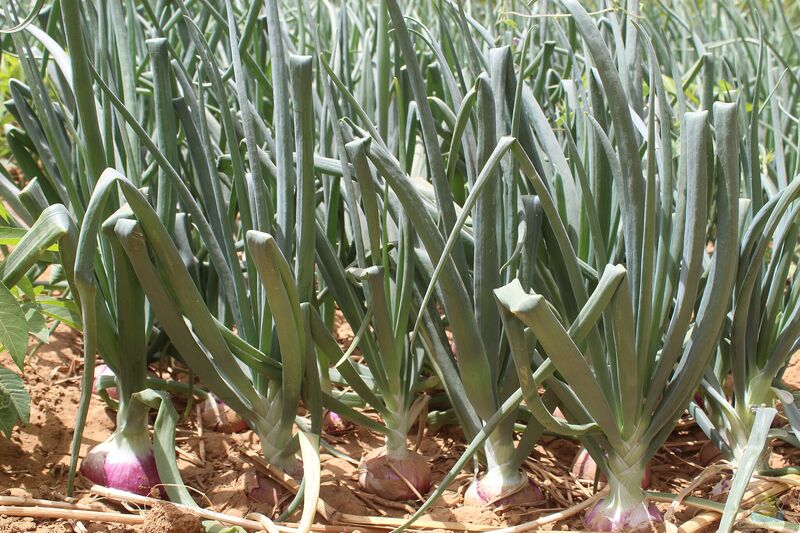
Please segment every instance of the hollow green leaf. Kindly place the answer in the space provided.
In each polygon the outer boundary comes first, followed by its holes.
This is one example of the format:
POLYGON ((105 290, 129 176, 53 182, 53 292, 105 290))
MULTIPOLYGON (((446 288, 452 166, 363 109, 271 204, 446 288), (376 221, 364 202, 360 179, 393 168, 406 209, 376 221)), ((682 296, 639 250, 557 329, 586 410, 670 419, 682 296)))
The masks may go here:
POLYGON ((772 421, 777 412, 774 408, 760 407, 756 411, 755 421, 745 450, 739 463, 739 467, 732 481, 718 530, 722 533, 730 533, 735 525, 741 501, 762 454, 772 421))
POLYGON ((183 482, 177 466, 177 461, 175 449, 175 431, 179 416, 169 396, 165 392, 147 389, 133 394, 132 399, 158 411, 153 428, 153 445, 156 464, 161 481, 167 494, 172 502, 193 507, 197 506, 183 482))

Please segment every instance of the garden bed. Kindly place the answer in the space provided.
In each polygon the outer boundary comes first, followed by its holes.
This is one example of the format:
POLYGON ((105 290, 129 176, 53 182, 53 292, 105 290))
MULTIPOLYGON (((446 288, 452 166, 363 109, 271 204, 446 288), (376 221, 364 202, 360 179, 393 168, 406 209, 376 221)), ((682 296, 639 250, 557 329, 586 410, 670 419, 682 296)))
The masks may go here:
MULTIPOLYGON (((82 338, 66 327, 58 327, 47 345, 43 345, 26 362, 24 377, 32 398, 30 424, 15 431, 11 439, 0 439, 0 494, 64 502, 69 449, 80 390, 80 375, 82 364, 82 338)), ((443 522, 441 530, 454 529, 495 529, 522 524, 571 507, 592 495, 591 483, 577 483, 570 473, 571 462, 578 449, 577 442, 561 438, 543 437, 525 467, 543 490, 546 498, 539 506, 492 510, 461 505, 461 496, 471 474, 463 472, 422 520, 443 522)), ((259 447, 252 432, 230 435, 197 428, 195 411, 179 425, 177 437, 179 463, 185 482, 196 490, 202 507, 242 518, 253 511, 272 517, 274 510, 251 504, 243 492, 247 468, 259 467, 259 447)), ((323 452, 321 500, 347 521, 391 525, 393 518, 405 518, 420 502, 391 503, 358 490, 357 465, 323 452)), ((651 462, 652 490, 677 494, 706 470, 697 463, 697 454, 707 441, 700 430, 686 417, 651 462)), ((436 486, 466 447, 463 436, 456 427, 446 427, 432 435, 425 434, 419 448, 430 460, 436 486)), ((85 431, 81 453, 104 440, 114 429, 114 416, 98 398, 93 399, 85 431)), ((357 462, 362 455, 382 445, 380 437, 360 427, 339 436, 323 437, 357 462)), ((71 521, 2 516, 0 520, 0 531, 67 532, 77 530, 71 521)), ((79 483, 78 501, 104 512, 137 513, 141 507, 110 502, 89 492, 90 485, 83 480, 79 483)), ((780 507, 787 521, 797 522, 800 517, 800 488, 796 487, 759 505, 780 507)), ((800 464, 800 450, 776 443, 770 466, 779 467, 800 464)), ((146 526, 83 522, 87 531, 151 531, 146 526)), ((581 512, 568 518, 541 526, 542 530, 582 530, 581 512)), ((800 388, 800 358, 796 355, 786 374, 786 383, 800 388)), ((707 497, 721 475, 712 475, 691 495, 707 497)), ((699 511, 695 508, 682 506, 672 522, 683 524, 699 511)), ((340 327, 339 337, 346 340, 349 331, 340 327)), ((330 521, 342 523, 335 514, 330 521)), ((669 504, 659 503, 664 512, 669 504)), ((320 525, 326 522, 318 515, 320 525)), ((706 530, 715 530, 713 523, 706 530)))

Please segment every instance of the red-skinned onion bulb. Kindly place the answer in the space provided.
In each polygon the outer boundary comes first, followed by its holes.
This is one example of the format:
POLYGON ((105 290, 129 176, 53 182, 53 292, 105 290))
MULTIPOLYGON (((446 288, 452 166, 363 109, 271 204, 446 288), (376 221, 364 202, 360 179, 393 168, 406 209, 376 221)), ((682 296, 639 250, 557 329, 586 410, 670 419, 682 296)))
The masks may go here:
MULTIPOLYGON (((100 386, 99 388, 100 379, 104 376, 115 376, 114 372, 105 364, 95 365, 94 373, 93 392, 96 394, 100 392, 100 386)), ((109 397, 114 400, 119 400, 119 395, 116 387, 107 387, 105 390, 109 397)))
POLYGON ((209 394, 208 398, 203 403, 201 409, 201 415, 203 427, 215 431, 223 433, 238 433, 246 430, 248 426, 244 419, 229 406, 213 395, 209 394))
POLYGON ((338 436, 343 435, 353 430, 354 424, 334 411, 329 410, 325 410, 323 417, 323 422, 322 424, 323 430, 327 435, 338 436))
POLYGON ((359 484, 364 490, 390 500, 397 501, 413 499, 418 496, 408 485, 406 481, 412 485, 418 494, 423 495, 429 490, 432 483, 432 475, 430 467, 424 457, 417 452, 407 451, 403 455, 393 456, 387 455, 385 447, 381 447, 371 452, 364 457, 359 467, 359 484))
POLYGON ((595 531, 649 531, 653 529, 653 525, 663 523, 663 516, 656 506, 651 502, 641 502, 631 507, 627 507, 615 504, 611 498, 602 498, 585 514, 583 521, 588 530, 595 531))
POLYGON ((144 433, 140 435, 124 435, 115 432, 109 439, 90 450, 82 462, 80 470, 81 474, 95 484, 141 495, 149 495, 152 489, 160 484, 160 480, 157 469, 151 441, 148 434, 144 433))
POLYGON ((505 506, 531 505, 544 499, 542 492, 532 479, 519 471, 511 482, 499 469, 495 467, 481 477, 474 478, 468 487, 464 497, 464 504, 471 506, 484 506, 488 505, 505 506))

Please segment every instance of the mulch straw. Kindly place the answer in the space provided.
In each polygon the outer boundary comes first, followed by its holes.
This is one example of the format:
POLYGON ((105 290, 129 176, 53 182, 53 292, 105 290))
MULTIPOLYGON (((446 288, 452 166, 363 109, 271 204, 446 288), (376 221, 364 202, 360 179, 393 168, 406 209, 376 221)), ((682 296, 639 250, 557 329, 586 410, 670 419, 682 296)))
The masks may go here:
POLYGON ((144 521, 143 515, 117 513, 111 512, 89 511, 40 506, 5 506, 0 506, 0 516, 29 517, 43 519, 59 519, 87 521, 109 523, 119 523, 129 525, 141 525, 144 521))
MULTIPOLYGON (((745 509, 739 513, 736 520, 744 520, 750 513, 749 509, 761 502, 777 496, 785 492, 792 486, 800 483, 800 475, 790 474, 777 479, 756 479, 751 482, 742 500, 741 507, 745 509)), ((721 517, 721 513, 717 511, 706 510, 680 525, 677 529, 677 533, 696 533, 716 523, 721 517)), ((656 501, 673 501, 671 499, 651 498, 656 501)), ((694 505, 687 501, 683 501, 684 505, 694 505)))
MULTIPOLYGON (((91 505, 15 496, 0 496, 0 515, 46 519, 58 519, 132 525, 141 525, 144 521, 144 515, 102 511, 91 505)), ((454 531, 494 531, 498 533, 521 533, 539 530, 543 527, 571 517, 583 511, 605 495, 605 491, 601 491, 590 497, 565 509, 513 527, 499 528, 485 525, 429 520, 419 520, 414 525, 414 529, 444 529, 454 531)), ((325 533, 352 532, 372 533, 399 526, 406 521, 401 518, 361 516, 340 513, 321 500, 318 506, 321 515, 333 525, 313 524, 310 531, 325 533)), ((198 514, 202 519, 214 520, 226 525, 238 526, 251 531, 267 531, 271 533, 296 533, 298 525, 294 523, 275 523, 260 515, 250 515, 254 519, 237 517, 205 509, 196 508, 175 504, 177 508, 198 514)), ((749 508, 761 501, 780 495, 791 487, 800 485, 800 475, 789 475, 779 478, 754 479, 743 497, 742 507, 749 508)), ((152 506, 162 501, 157 499, 95 485, 89 491, 109 500, 145 506, 152 506)), ((695 533, 716 523, 721 515, 717 511, 705 510, 679 526, 668 524, 668 530, 680 533, 695 533)), ((290 490, 296 491, 299 487, 295 480, 258 460, 257 464, 290 490)), ((681 505, 699 507, 688 499, 681 500, 681 505)), ((672 501, 676 498, 652 497, 656 501, 672 501)), ((740 513, 739 520, 746 519, 750 512, 746 510, 740 513)))
POLYGON ((708 467, 688 485, 682 489, 670 504, 664 516, 665 521, 669 522, 684 500, 688 496, 698 487, 704 483, 709 479, 716 476, 723 471, 731 468, 724 464, 715 464, 708 467))
POLYGON ((520 525, 494 530, 497 533, 519 533, 539 530, 544 526, 573 516, 594 504, 598 500, 605 496, 607 489, 598 492, 585 500, 562 511, 557 512, 520 525))

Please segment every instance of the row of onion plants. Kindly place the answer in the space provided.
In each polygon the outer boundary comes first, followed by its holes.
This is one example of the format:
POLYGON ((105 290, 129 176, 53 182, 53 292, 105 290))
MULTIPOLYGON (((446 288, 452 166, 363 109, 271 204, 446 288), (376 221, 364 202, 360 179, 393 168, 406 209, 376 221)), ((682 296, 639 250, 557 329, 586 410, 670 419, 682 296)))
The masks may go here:
MULTIPOLYGON (((790 58, 799 50, 791 15, 776 5, 751 6, 748 19, 731 2, 693 6, 584 6, 577 1, 492 3, 364 1, 350 3, 205 0, 22 3, 13 0, 3 8, 4 46, 18 58, 25 79, 11 81, 6 107, 17 122, 5 134, 22 182, 3 172, 0 189, 10 223, 2 244, 17 248, 1 263, 4 287, 39 279, 46 261, 61 263, 60 299, 50 298, 38 313, 82 329, 85 349, 81 399, 73 441, 68 492, 73 488, 99 354, 110 371, 93 388, 118 411, 115 434, 84 457, 79 471, 95 483, 145 494, 160 485, 171 500, 196 506, 180 477, 175 457, 176 396, 207 401, 208 423, 221 430, 233 413, 258 436, 265 461, 304 482, 283 517, 303 502, 302 528, 311 527, 320 488, 320 446, 340 455, 322 436, 357 425, 385 436, 385 446, 361 457, 361 488, 397 501, 430 495, 413 518, 420 516, 472 458, 475 468, 464 502, 479 505, 526 505, 544 496, 522 467, 544 432, 578 439, 610 492, 586 513, 585 524, 596 531, 641 528, 663 520, 642 486, 649 462, 687 411, 737 469, 722 527, 729 530, 751 472, 765 468, 770 435, 798 445, 800 413, 780 379, 800 339, 800 289, 792 282, 798 259, 798 80, 790 58), (459 425, 471 445, 435 490, 430 465, 407 438, 427 420, 459 425), (148 376, 149 363, 174 360, 189 370, 189 381, 148 376), (755 22, 779 18, 783 37, 749 35, 755 22), (353 327, 354 339, 343 347, 333 333, 337 312, 353 327), (787 427, 768 429, 781 403, 787 427), (151 437, 148 411, 158 409, 151 437)), ((248 492, 255 501, 275 492, 263 477, 248 492)), ((24 337, 30 330, 16 310, 12 317, 24 337)), ((25 289, 0 294, 12 301, 25 289)))

